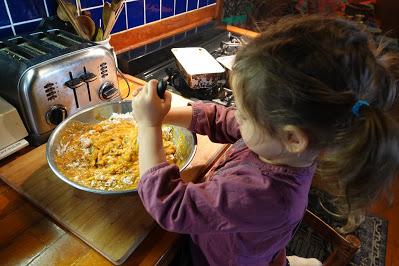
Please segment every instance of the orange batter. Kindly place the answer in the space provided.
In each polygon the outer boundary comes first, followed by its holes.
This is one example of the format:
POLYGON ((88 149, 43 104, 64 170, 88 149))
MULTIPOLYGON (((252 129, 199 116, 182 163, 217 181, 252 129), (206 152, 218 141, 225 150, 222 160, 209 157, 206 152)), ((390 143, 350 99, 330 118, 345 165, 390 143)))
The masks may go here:
MULTIPOLYGON (((55 156, 55 162, 57 166, 63 174, 74 182, 87 187, 102 190, 127 190, 136 189, 139 179, 137 129, 132 119, 120 118, 116 116, 96 124, 88 124, 77 122, 72 123, 61 135, 60 143, 55 156)), ((166 126, 162 131, 163 139, 163 144, 168 163, 177 163, 176 148, 172 140, 172 135, 166 126)))

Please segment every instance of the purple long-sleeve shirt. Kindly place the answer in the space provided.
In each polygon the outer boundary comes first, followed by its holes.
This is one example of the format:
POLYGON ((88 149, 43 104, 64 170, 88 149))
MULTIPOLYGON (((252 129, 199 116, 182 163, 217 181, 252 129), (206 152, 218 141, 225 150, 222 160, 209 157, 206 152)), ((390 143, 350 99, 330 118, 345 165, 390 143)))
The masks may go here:
POLYGON ((268 164, 260 160, 256 154, 249 150, 241 138, 239 127, 234 116, 234 109, 200 102, 192 103, 193 111, 192 123, 189 129, 199 134, 206 135, 214 142, 225 143, 234 143, 222 159, 206 176, 204 182, 196 184, 183 182, 176 166, 163 163, 148 170, 142 177, 138 187, 139 194, 146 209, 159 224, 166 230, 190 235, 198 250, 194 250, 193 258, 194 264, 201 265, 206 261, 211 265, 283 265, 285 260, 276 263, 276 256, 281 257, 297 225, 302 218, 307 204, 307 198, 315 168, 314 166, 306 168, 298 168, 268 164))

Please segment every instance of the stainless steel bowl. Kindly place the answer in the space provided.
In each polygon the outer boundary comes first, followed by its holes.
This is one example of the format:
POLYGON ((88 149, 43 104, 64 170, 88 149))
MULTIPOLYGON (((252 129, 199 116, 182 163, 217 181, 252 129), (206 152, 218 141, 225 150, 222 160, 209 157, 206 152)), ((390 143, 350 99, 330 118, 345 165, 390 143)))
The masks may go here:
MULTIPOLYGON (((120 194, 137 191, 134 189, 128 190, 110 191, 89 188, 77 183, 63 175, 59 170, 54 160, 57 148, 59 144, 61 134, 72 122, 77 121, 87 123, 97 123, 101 121, 101 118, 108 118, 114 113, 125 113, 132 112, 131 101, 120 101, 116 102, 111 102, 95 105, 79 112, 69 117, 56 127, 50 136, 46 148, 46 156, 49 166, 56 176, 68 184, 74 187, 85 191, 103 194, 120 194)), ((180 171, 184 170, 192 160, 196 151, 196 135, 184 128, 176 126, 170 126, 173 131, 173 141, 175 144, 183 139, 186 142, 183 161, 180 166, 180 171)))

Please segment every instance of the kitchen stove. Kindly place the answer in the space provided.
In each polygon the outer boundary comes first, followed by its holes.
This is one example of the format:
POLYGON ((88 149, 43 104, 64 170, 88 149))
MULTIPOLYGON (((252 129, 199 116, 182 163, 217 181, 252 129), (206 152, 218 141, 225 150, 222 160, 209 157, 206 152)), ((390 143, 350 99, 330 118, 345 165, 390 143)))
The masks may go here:
POLYGON ((148 81, 151 79, 164 79, 168 81, 168 85, 167 89, 188 99, 210 101, 227 106, 234 105, 234 100, 232 92, 228 85, 226 79, 219 80, 215 86, 196 89, 191 89, 186 82, 177 67, 171 48, 184 47, 201 47, 207 50, 214 58, 230 55, 234 55, 245 40, 240 36, 235 36, 224 29, 217 27, 213 22, 204 26, 152 43, 146 45, 118 55, 118 62, 119 66, 123 72, 128 73, 143 80, 148 81))

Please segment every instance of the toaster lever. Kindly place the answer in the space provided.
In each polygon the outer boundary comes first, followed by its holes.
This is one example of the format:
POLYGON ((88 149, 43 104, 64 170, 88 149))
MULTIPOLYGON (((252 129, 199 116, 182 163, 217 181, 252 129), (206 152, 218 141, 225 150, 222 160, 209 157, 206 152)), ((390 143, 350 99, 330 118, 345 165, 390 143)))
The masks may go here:
POLYGON ((88 72, 80 76, 80 79, 85 82, 88 83, 96 80, 97 78, 97 77, 94 73, 88 72))
POLYGON ((76 106, 76 108, 79 108, 78 97, 77 99, 76 88, 77 88, 83 85, 85 83, 79 78, 72 78, 71 74, 70 73, 71 79, 66 82, 65 81, 65 85, 73 90, 74 97, 76 106))
POLYGON ((78 88, 79 87, 83 85, 85 83, 79 78, 74 78, 72 79, 71 79, 66 82, 65 83, 66 86, 72 89, 78 88))
POLYGON ((91 98, 90 88, 89 83, 94 81, 98 78, 97 77, 94 73, 88 72, 86 72, 86 68, 84 66, 84 69, 85 73, 80 76, 80 79, 86 83, 87 91, 89 99, 89 101, 93 100, 91 98))

